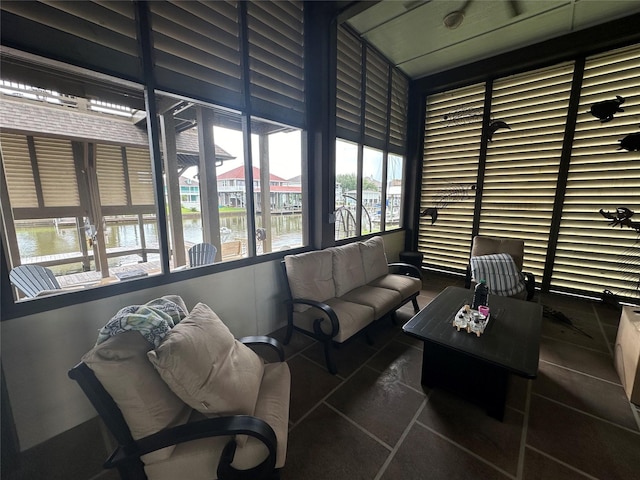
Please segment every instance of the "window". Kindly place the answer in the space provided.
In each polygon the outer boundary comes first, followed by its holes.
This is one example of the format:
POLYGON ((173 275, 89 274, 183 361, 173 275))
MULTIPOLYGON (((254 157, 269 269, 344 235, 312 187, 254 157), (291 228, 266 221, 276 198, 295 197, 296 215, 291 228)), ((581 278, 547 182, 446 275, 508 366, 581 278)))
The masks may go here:
POLYGON ((336 240, 380 232, 401 226, 401 201, 404 185, 403 173, 408 92, 408 80, 398 71, 391 68, 386 60, 373 49, 365 45, 344 27, 338 27, 336 89, 336 175, 335 236, 336 240))
POLYGON ((381 219, 382 207, 382 199, 383 151, 367 147, 364 147, 363 154, 363 171, 362 176, 363 180, 362 191, 362 212, 363 216, 362 223, 362 234, 376 233, 381 231, 382 217, 381 219))
MULTIPOLYGON (((3 240, 8 247, 10 267, 35 264, 51 269, 61 287, 102 285, 118 281, 121 276, 140 277, 160 272, 155 199, 141 87, 77 69, 72 73, 59 65, 33 67, 28 61, 21 59, 25 67, 20 75, 9 70, 3 74, 0 105, 2 122, 0 136, 2 155, 2 172, 7 191, 2 197, 3 222, 7 226, 3 240), (83 90, 91 92, 88 97, 80 97, 75 93, 83 90), (64 79, 68 90, 59 90, 60 79, 64 79)), ((23 298, 25 293, 16 288, 16 298, 23 298)))
POLYGON ((357 207, 359 203, 358 196, 359 191, 357 182, 358 176, 358 145, 350 142, 343 141, 338 139, 336 142, 336 167, 335 200, 335 236, 336 240, 354 237, 359 235, 358 211, 357 207))
POLYGON ((306 241, 302 200, 303 130, 253 118, 251 125, 251 170, 245 169, 247 155, 244 138, 247 133, 241 113, 176 98, 166 94, 158 94, 158 105, 172 105, 160 117, 164 166, 164 179, 168 210, 168 226, 172 254, 171 269, 184 269, 189 265, 188 252, 197 243, 210 243, 216 247, 215 263, 231 261, 252 256, 250 236, 256 239, 255 247, 257 255, 304 246, 306 241), (195 184, 198 193, 185 198, 183 189, 195 184), (249 225, 248 216, 250 211, 254 212, 254 228, 249 225))
POLYGON ((404 159, 401 155, 388 154, 387 169, 387 181, 384 223, 386 229, 390 229, 399 228, 404 205, 403 185, 404 159))
POLYGON ((254 195, 257 253, 262 254, 299 247, 306 244, 303 217, 303 203, 302 190, 303 184, 302 169, 304 154, 301 130, 253 118, 251 123, 254 188, 254 195))

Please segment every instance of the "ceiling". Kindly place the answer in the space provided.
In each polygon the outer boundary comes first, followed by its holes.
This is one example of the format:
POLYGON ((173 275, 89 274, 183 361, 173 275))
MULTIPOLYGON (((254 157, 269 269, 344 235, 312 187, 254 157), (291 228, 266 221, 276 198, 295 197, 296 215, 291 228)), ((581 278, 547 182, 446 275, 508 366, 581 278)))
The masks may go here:
POLYGON ((358 2, 345 10, 341 18, 396 66, 413 79, 420 78, 593 26, 640 12, 640 0, 385 0, 377 2, 358 2), (445 27, 445 18, 454 24, 457 19, 463 21, 455 28, 445 27), (448 16, 455 11, 462 13, 448 16))

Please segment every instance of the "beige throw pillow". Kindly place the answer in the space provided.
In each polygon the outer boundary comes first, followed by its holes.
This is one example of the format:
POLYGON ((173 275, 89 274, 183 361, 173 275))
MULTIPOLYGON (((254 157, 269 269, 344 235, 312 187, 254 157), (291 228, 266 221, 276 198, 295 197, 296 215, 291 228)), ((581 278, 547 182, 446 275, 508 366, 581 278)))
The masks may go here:
POLYGON ((249 348, 237 341, 227 327, 207 305, 198 303, 186 318, 172 329, 157 348, 148 352, 148 358, 173 392, 191 407, 209 416, 238 414, 253 415, 264 370, 263 360, 249 348))
MULTIPOLYGON (((127 331, 115 335, 92 349, 82 359, 93 371, 98 379, 116 403, 121 411, 134 439, 139 439, 169 427, 185 424, 193 410, 174 394, 158 374, 147 358, 147 352, 154 347, 138 331, 127 331)), ((171 455, 175 447, 174 445, 141 457, 146 464, 166 459, 171 455)))

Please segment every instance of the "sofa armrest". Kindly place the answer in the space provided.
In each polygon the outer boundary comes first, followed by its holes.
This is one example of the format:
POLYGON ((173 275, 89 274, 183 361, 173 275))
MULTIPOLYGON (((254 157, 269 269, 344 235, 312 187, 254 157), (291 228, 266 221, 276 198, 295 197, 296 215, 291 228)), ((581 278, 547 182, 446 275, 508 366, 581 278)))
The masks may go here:
POLYGON ((394 263, 389 263, 388 266, 390 270, 398 271, 399 273, 417 278, 422 279, 422 274, 419 268, 414 265, 407 263, 396 262, 394 263))
POLYGON ((243 415, 210 418, 162 430, 156 433, 140 439, 125 447, 118 447, 104 465, 108 468, 117 467, 135 461, 141 456, 168 446, 203 438, 218 436, 233 436, 242 434, 257 438, 267 447, 269 453, 266 459, 258 465, 248 470, 236 470, 231 466, 236 448, 236 443, 233 438, 227 443, 221 454, 218 467, 218 479, 234 478, 239 480, 260 479, 267 479, 272 475, 276 461, 277 443, 276 436, 272 428, 264 421, 256 417, 243 415))
POLYGON ((284 349, 283 345, 276 339, 272 337, 266 336, 248 336, 237 339, 242 343, 249 346, 264 345, 269 347, 276 351, 281 362, 285 360, 285 356, 284 349))
POLYGON ((337 335, 339 328, 339 323, 337 315, 333 309, 327 304, 313 300, 300 298, 298 299, 289 300, 291 307, 295 304, 309 305, 314 308, 321 310, 328 318, 331 323, 331 332, 328 334, 323 332, 320 325, 326 319, 323 317, 314 320, 314 331, 318 336, 332 338, 337 335))

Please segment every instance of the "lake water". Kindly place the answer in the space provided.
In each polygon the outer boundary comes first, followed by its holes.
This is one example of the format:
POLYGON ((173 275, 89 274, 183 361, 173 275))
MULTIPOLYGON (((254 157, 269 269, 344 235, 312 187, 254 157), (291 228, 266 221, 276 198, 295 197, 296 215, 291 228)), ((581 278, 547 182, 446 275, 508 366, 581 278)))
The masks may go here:
MULTIPOLYGON (((80 253, 80 247, 76 226, 34 225, 27 226, 16 223, 16 230, 20 254, 23 261, 30 257, 69 253, 80 253)), ((274 251, 302 245, 302 214, 291 214, 287 215, 272 215, 272 247, 274 251)), ((140 233, 135 223, 108 223, 106 230, 106 248, 121 247, 135 248, 141 245, 140 233)), ((246 215, 223 215, 220 219, 222 241, 239 240, 247 240, 246 215)), ((193 244, 202 242, 202 223, 200 219, 187 217, 182 220, 185 243, 193 244)), ((155 221, 151 220, 144 223, 144 233, 147 248, 158 248, 158 235, 155 221)), ((69 264, 51 268, 57 274, 70 273, 80 271, 80 264, 69 264)), ((134 255, 110 259, 109 264, 114 266, 137 261, 141 258, 134 255)), ((157 254, 150 254, 149 259, 159 258, 157 254)))

